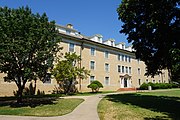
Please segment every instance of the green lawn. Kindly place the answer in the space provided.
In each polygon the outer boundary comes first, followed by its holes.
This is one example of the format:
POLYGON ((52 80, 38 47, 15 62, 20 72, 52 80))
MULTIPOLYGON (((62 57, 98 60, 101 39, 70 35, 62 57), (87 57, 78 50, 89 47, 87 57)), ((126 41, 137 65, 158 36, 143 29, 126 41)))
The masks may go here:
POLYGON ((98 106, 98 112, 101 120, 166 120, 171 119, 176 120, 180 120, 180 89, 175 89, 177 90, 167 91, 156 92, 142 93, 123 94, 115 95, 109 95, 101 100, 98 106))
POLYGON ((78 105, 84 101, 83 99, 57 99, 52 101, 46 100, 44 100, 44 102, 40 100, 36 100, 39 102, 35 104, 35 102, 33 105, 27 104, 27 107, 25 104, 24 107, 18 107, 15 105, 11 106, 6 104, 1 104, 0 107, 0 115, 12 115, 29 116, 59 116, 72 112, 78 105))

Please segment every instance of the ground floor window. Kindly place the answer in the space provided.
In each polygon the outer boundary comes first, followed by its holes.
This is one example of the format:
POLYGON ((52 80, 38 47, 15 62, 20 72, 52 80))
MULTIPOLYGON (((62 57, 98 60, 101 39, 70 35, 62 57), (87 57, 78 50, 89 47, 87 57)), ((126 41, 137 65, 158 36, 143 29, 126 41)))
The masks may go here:
POLYGON ((109 77, 105 77, 105 85, 110 85, 109 77))
POLYGON ((90 76, 90 83, 95 80, 95 76, 90 76))

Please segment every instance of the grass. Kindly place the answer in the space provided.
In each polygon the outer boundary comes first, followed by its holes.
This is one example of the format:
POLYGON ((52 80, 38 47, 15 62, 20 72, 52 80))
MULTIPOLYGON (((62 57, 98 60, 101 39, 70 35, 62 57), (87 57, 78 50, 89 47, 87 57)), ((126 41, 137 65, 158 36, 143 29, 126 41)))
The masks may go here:
POLYGON ((101 120, 166 120, 171 119, 176 120, 180 119, 180 114, 179 110, 180 106, 180 89, 175 89, 177 90, 167 91, 156 92, 142 93, 120 94, 116 95, 109 95, 102 99, 99 104, 98 107, 98 112, 101 120))
MULTIPOLYGON (((20 107, 14 106, 16 107, 9 105, 1 104, 0 109, 0 115, 11 115, 28 116, 59 116, 72 112, 78 105, 84 101, 83 99, 77 99, 74 98, 70 99, 57 99, 54 101, 46 104, 39 104, 36 106, 26 106, 20 107)), ((39 103, 43 102, 38 100, 39 102, 39 103)))

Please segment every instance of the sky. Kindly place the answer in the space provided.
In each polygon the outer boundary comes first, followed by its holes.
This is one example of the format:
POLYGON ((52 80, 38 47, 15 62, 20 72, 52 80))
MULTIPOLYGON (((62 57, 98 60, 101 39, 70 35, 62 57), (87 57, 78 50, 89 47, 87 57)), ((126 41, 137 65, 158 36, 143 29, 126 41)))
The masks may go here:
POLYGON ((65 26, 67 23, 73 24, 74 29, 78 30, 78 31, 87 36, 92 36, 95 34, 100 34, 103 36, 103 40, 107 40, 107 39, 111 38, 115 39, 116 43, 120 42, 124 42, 128 45, 125 34, 119 34, 120 28, 121 30, 122 22, 118 19, 118 15, 116 11, 116 10, 121 2, 121 0, 0 0, 0 6, 2 7, 6 6, 10 8, 18 8, 24 6, 29 6, 31 9, 33 13, 46 13, 50 21, 55 20, 57 24, 65 26))

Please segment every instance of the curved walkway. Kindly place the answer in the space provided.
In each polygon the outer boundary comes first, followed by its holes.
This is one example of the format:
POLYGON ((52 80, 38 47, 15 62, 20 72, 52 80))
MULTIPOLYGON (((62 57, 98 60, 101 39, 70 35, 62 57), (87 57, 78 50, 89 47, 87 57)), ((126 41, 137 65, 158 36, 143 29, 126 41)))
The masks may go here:
POLYGON ((48 117, 41 117, 25 116, 18 116, 4 115, 0 115, 0 120, 99 120, 98 114, 97 112, 97 108, 99 101, 106 95, 100 94, 102 95, 98 94, 100 95, 86 96, 70 96, 65 98, 81 98, 85 100, 83 103, 82 103, 77 107, 76 107, 74 111, 68 114, 62 116, 48 117))

